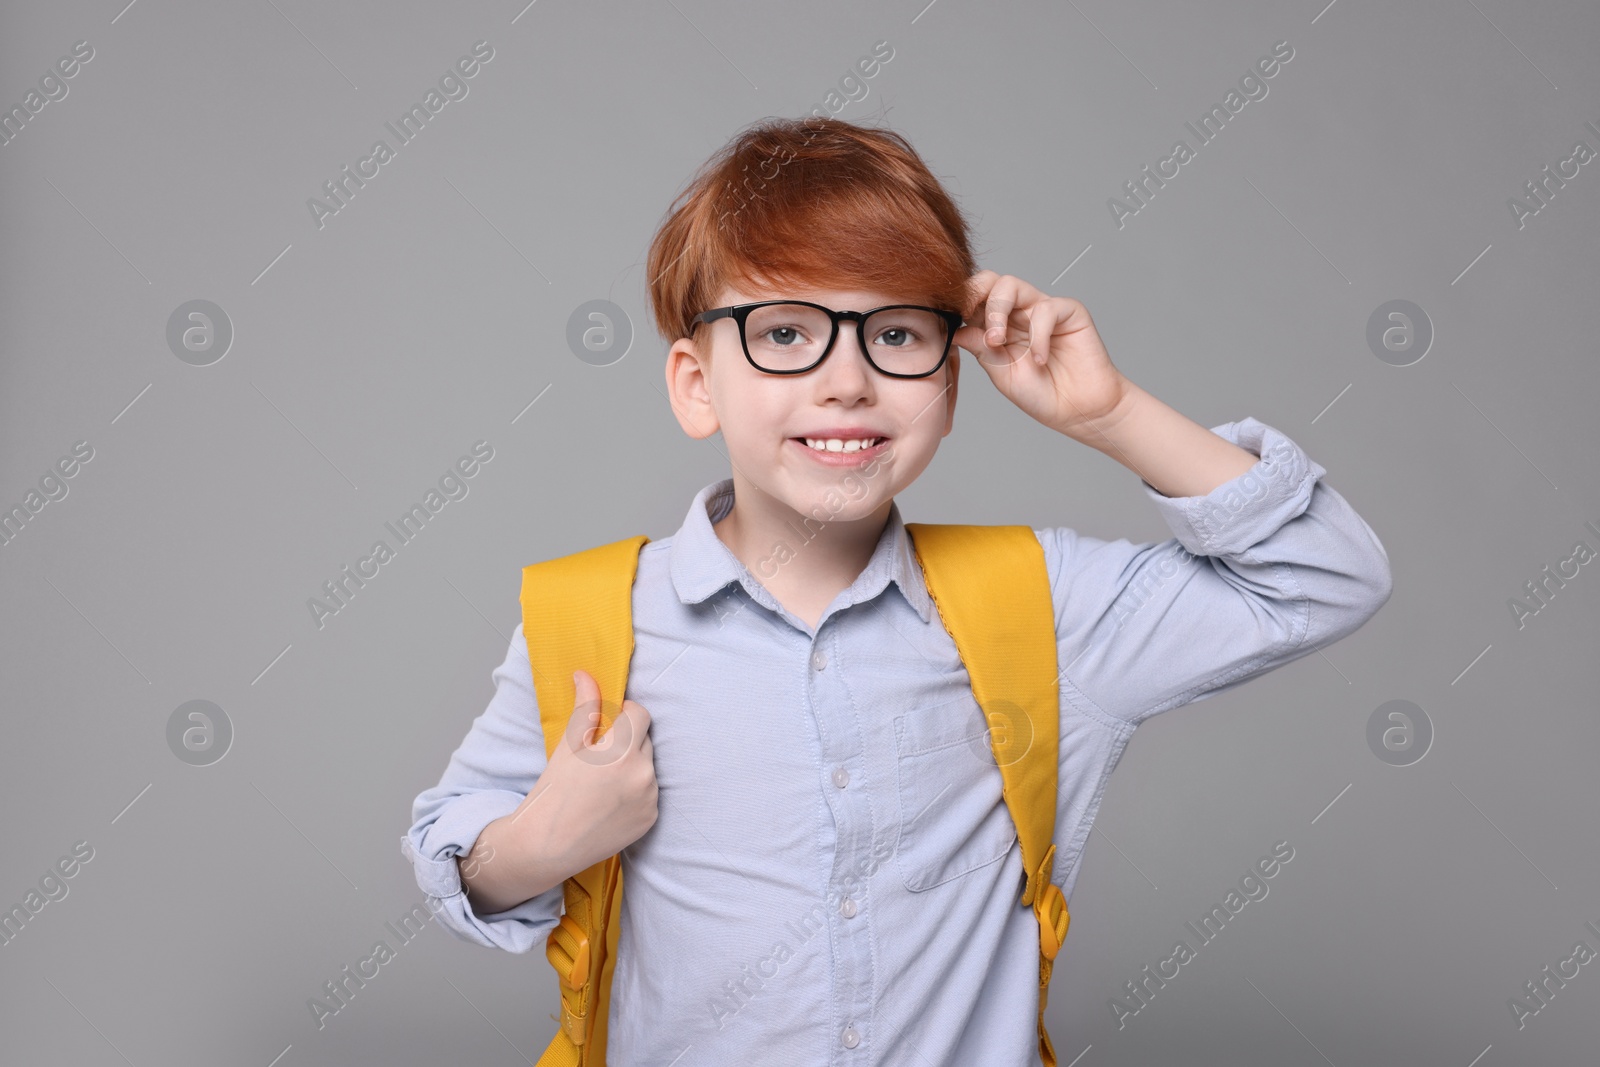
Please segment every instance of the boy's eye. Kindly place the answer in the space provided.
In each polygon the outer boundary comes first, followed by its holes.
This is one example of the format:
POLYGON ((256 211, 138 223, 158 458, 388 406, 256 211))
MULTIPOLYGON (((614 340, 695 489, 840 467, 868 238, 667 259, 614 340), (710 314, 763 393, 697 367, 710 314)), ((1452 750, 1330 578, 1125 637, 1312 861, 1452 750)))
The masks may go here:
POLYGON ((804 336, 800 329, 794 326, 779 326, 770 328, 763 332, 763 337, 780 346, 790 346, 804 340, 804 336))
POLYGON ((878 337, 881 342, 887 338, 887 345, 891 347, 904 347, 915 343, 916 335, 911 331, 903 327, 888 327, 879 333, 878 337))

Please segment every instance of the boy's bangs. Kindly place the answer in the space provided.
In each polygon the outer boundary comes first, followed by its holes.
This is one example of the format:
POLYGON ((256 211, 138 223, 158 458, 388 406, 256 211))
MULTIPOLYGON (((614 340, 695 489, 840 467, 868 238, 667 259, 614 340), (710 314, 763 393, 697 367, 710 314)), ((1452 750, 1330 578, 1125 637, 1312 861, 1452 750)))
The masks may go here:
POLYGON ((749 203, 718 230, 718 254, 711 256, 727 284, 747 282, 775 292, 830 289, 857 289, 884 293, 892 302, 919 303, 965 311, 967 273, 940 221, 921 203, 905 199, 899 189, 864 187, 854 174, 794 173, 763 200, 749 203))

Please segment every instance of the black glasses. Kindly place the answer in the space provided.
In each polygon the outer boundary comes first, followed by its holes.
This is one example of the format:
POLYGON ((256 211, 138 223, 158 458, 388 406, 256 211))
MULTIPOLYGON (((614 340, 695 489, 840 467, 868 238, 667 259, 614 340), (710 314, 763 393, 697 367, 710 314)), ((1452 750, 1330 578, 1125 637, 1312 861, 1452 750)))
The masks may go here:
POLYGON ((945 363, 954 333, 964 322, 961 312, 914 305, 889 305, 865 311, 838 311, 811 302, 774 300, 721 307, 700 313, 691 320, 691 330, 695 324, 731 317, 738 323, 744 353, 753 367, 768 374, 801 374, 813 369, 828 356, 838 335, 840 319, 855 322, 860 346, 870 366, 888 377, 911 379, 928 377, 945 363))

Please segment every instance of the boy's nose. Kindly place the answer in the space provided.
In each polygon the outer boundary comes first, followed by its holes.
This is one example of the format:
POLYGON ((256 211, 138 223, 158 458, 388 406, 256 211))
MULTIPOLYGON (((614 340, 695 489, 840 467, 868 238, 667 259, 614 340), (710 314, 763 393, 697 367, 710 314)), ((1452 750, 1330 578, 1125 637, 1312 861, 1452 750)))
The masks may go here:
POLYGON ((863 352, 858 335, 852 324, 842 323, 832 348, 818 369, 831 381, 837 379, 841 385, 852 385, 858 380, 864 383, 871 378, 874 372, 863 352))

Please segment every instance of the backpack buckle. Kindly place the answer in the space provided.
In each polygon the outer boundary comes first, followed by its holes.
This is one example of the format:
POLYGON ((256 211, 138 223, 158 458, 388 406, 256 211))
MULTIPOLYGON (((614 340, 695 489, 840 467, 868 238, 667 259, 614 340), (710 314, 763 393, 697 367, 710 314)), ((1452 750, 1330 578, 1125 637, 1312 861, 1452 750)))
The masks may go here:
POLYGON ((565 912, 547 939, 546 956, 558 974, 561 1003, 561 1028, 573 1045, 581 1046, 586 1042, 588 1017, 586 999, 590 962, 590 944, 588 933, 565 912))
POLYGON ((1039 922, 1041 954, 1047 959, 1053 961, 1058 954, 1067 932, 1070 920, 1065 898, 1059 886, 1048 882, 1035 900, 1034 909, 1039 922))
POLYGON ((547 958, 555 969, 562 983, 574 989, 580 989, 588 982, 590 959, 590 944, 587 932, 565 912, 547 939, 547 958))

